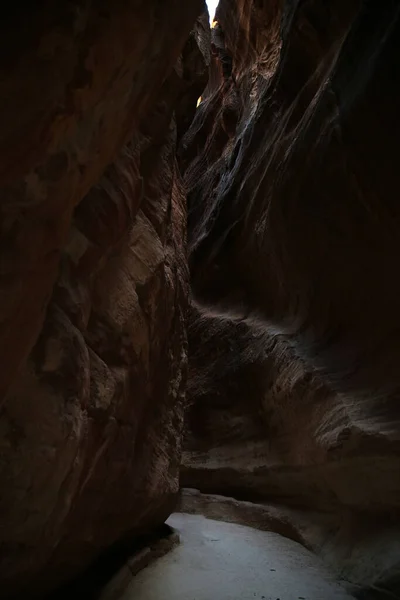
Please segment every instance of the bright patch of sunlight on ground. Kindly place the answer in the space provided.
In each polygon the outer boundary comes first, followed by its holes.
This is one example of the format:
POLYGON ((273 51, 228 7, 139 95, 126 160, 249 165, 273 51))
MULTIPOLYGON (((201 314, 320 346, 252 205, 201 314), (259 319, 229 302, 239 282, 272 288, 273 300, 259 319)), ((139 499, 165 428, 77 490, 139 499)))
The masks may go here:
POLYGON ((213 23, 216 10, 217 7, 219 3, 219 0, 206 0, 208 7, 209 14, 210 18, 210 22, 213 23))

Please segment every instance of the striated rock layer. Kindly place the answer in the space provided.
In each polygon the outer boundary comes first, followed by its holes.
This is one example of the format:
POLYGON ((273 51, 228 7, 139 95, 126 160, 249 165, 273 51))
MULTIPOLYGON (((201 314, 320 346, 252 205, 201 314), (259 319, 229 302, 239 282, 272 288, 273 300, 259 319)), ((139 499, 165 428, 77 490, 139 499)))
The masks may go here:
POLYGON ((226 54, 232 58, 232 77, 221 66, 221 56, 213 56, 208 86, 191 127, 181 144, 182 168, 188 189, 190 270, 194 304, 189 332, 189 401, 182 484, 206 492, 265 503, 280 504, 330 515, 325 530, 325 549, 332 542, 331 562, 357 585, 399 592, 400 450, 400 345, 398 341, 400 288, 396 273, 400 254, 398 189, 400 178, 395 156, 400 125, 398 106, 400 84, 398 67, 400 10, 398 2, 318 0, 292 1, 221 0, 216 17, 224 34, 226 54), (354 560, 346 571, 349 554, 354 560))
POLYGON ((186 383, 187 344, 185 319, 189 289, 186 249, 186 192, 188 188, 189 261, 194 302, 189 317, 190 364, 182 484, 208 492, 206 496, 186 494, 186 509, 239 520, 284 532, 321 554, 362 597, 397 597, 399 580, 400 446, 398 307, 400 288, 396 274, 400 256, 397 149, 398 133, 400 4, 393 0, 221 0, 211 46, 206 14, 193 23, 204 7, 202 0, 60 0, 44 0, 4 9, 1 27, 0 132, 1 241, 0 296, 0 595, 42 595, 78 574, 106 548, 132 539, 162 523, 171 512, 177 496, 186 383), (215 499, 215 493, 233 497, 230 501, 215 499))
POLYGON ((400 374, 397 368, 400 348, 396 341, 398 281, 393 275, 399 254, 400 243, 396 233, 399 215, 395 193, 400 177, 394 157, 399 121, 397 109, 398 85, 397 58, 398 4, 390 1, 382 11, 379 2, 335 2, 335 6, 316 0, 285 4, 280 19, 269 4, 222 1, 218 16, 225 30, 226 42, 235 59, 233 68, 236 84, 231 80, 209 88, 184 145, 196 157, 186 169, 186 182, 191 186, 189 213, 192 285, 198 301, 252 317, 276 333, 285 335, 297 355, 319 373, 333 389, 342 395, 350 413, 373 410, 387 433, 395 430, 398 423, 397 402, 400 374), (229 129, 224 118, 228 109, 236 117, 235 129, 229 129), (276 35, 282 39, 272 56, 269 45, 276 35))
POLYGON ((204 16, 184 47, 196 17, 204 7, 202 1, 138 1, 88 2, 36 2, 22 14, 9 7, 2 22, 1 124, 1 301, 0 526, 0 584, 2 598, 21 593, 42 594, 83 570, 102 550, 119 541, 129 539, 163 522, 172 511, 177 491, 187 358, 185 316, 188 295, 185 197, 175 157, 178 133, 184 129, 207 77, 206 64, 197 42, 208 17, 204 16))

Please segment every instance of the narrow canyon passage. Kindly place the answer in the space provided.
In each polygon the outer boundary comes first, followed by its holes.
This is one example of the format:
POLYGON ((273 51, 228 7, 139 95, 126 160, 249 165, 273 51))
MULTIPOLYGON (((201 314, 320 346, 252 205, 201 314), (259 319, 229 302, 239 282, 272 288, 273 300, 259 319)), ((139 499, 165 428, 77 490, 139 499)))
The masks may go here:
POLYGON ((360 600, 400 600, 400 222, 398 144, 400 137, 400 1, 391 0, 221 0, 211 16, 204 0, 42 0, 6 4, 0 25, 0 597, 5 600, 61 600, 85 596, 86 600, 323 600, 353 598, 360 600))

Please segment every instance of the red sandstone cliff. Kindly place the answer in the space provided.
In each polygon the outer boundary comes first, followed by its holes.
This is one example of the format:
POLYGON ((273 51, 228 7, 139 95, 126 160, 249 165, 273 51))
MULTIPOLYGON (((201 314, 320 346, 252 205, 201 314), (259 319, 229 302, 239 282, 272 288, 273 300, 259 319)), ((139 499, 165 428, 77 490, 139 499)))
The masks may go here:
MULTIPOLYGON (((400 256, 397 151, 399 128, 398 44, 400 29, 398 1, 222 0, 217 14, 226 50, 210 55, 210 33, 201 0, 44 1, 6 8, 2 20, 0 102, 1 269, 0 336, 0 582, 2 595, 40 595, 82 572, 106 548, 154 529, 173 511, 178 485, 184 412, 187 405, 181 485, 253 501, 244 510, 253 523, 284 533, 318 552, 361 597, 397 597, 399 574, 400 452, 398 306, 400 290, 396 274, 400 256), (189 273, 186 246, 186 199, 188 206, 189 273)), ((196 499, 218 514, 215 499, 196 499)), ((234 500, 225 502, 237 516, 242 510, 234 500)))
POLYGON ((123 539, 131 539, 163 522, 173 508, 178 486, 187 356, 185 315, 188 295, 185 195, 175 156, 178 130, 189 114, 179 115, 178 107, 194 94, 192 114, 206 75, 206 65, 197 43, 196 29, 186 41, 203 2, 145 2, 119 0, 111 2, 43 2, 27 7, 24 14, 10 8, 1 26, 2 75, 0 84, 1 222, 1 310, 0 521, 0 594, 40 594, 83 571, 102 550, 123 539))
POLYGON ((386 588, 391 594, 398 591, 400 491, 400 417, 398 400, 400 385, 400 346, 397 341, 399 284, 396 274, 400 253, 398 192, 400 175, 396 162, 397 142, 400 131, 398 58, 400 26, 399 3, 357 2, 221 0, 216 17, 224 33, 226 50, 233 58, 232 77, 223 77, 218 58, 214 56, 207 90, 181 148, 185 184, 188 188, 190 269, 193 296, 197 304, 189 330, 189 401, 182 484, 199 490, 325 515, 318 543, 309 530, 308 544, 323 554, 344 578, 363 588, 386 588))

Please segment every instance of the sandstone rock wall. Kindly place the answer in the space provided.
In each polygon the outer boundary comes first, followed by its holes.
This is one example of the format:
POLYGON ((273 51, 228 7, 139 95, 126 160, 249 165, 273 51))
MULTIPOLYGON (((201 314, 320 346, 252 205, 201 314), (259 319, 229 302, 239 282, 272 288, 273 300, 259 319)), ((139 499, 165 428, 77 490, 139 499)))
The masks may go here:
MULTIPOLYGON (((396 233, 399 215, 395 198, 400 176, 394 159, 399 120, 396 108, 398 81, 396 68, 398 13, 397 3, 388 3, 384 11, 377 2, 337 2, 335 6, 317 0, 283 4, 280 26, 279 61, 272 52, 269 71, 259 67, 265 33, 258 35, 254 21, 260 10, 268 17, 270 4, 246 2, 237 24, 232 22, 230 3, 221 2, 218 17, 226 33, 227 45, 234 54, 235 80, 208 89, 208 97, 200 106, 194 124, 184 142, 189 151, 196 144, 196 157, 186 169, 186 181, 191 188, 189 221, 193 288, 198 301, 242 314, 250 314, 288 339, 297 354, 319 372, 351 405, 353 397, 360 397, 359 406, 378 411, 383 422, 397 406, 399 348, 396 342, 398 283, 392 274, 399 255, 399 241, 396 233), (248 35, 248 59, 243 65, 245 51, 236 59, 234 39, 248 35), (224 119, 227 108, 235 108, 236 126, 228 132, 224 119), (251 14, 250 26, 244 18, 251 14)), ((390 417, 386 429, 392 429, 390 417)))
POLYGON ((10 8, 2 22, 1 51, 2 60, 0 153, 1 157, 1 294, 0 533, 0 568, 1 596, 42 594, 81 572, 102 550, 162 523, 172 510, 177 492, 186 374, 187 350, 185 318, 188 293, 185 196, 176 161, 177 129, 185 127, 178 109, 184 98, 188 108, 197 84, 192 71, 206 76, 206 63, 193 34, 185 47, 190 30, 204 5, 199 1, 142 2, 119 0, 111 2, 42 2, 26 8, 23 14, 10 8))
MULTIPOLYGON (((226 44, 234 59, 234 78, 223 81, 211 72, 210 85, 182 146, 193 159, 184 166, 189 193, 189 238, 192 285, 195 301, 202 306, 201 324, 195 325, 194 359, 196 363, 198 331, 209 326, 221 356, 227 351, 226 339, 239 346, 235 360, 240 364, 253 350, 252 331, 264 336, 264 345, 276 364, 289 365, 294 373, 283 376, 281 385, 288 386, 305 371, 311 385, 315 380, 333 407, 320 415, 332 423, 320 425, 319 434, 331 452, 341 441, 355 453, 374 448, 380 456, 397 457, 399 437, 399 372, 397 368, 400 349, 395 336, 399 318, 395 308, 400 290, 394 272, 400 253, 400 243, 395 231, 400 214, 395 198, 399 175, 393 154, 399 122, 395 102, 398 80, 395 74, 398 6, 392 3, 380 12, 376 3, 337 3, 335 9, 317 0, 271 6, 249 1, 236 4, 223 0, 216 15, 225 33, 226 44), (235 128, 227 128, 226 109, 235 114, 235 128), (275 51, 270 50, 275 38, 275 51)), ((211 365, 203 364, 210 382, 218 372, 222 377, 222 357, 211 378, 211 365)), ((275 381, 261 357, 258 368, 275 381)), ((317 406, 323 404, 319 393, 313 392, 317 406)), ((389 478, 396 479, 392 459, 389 478)), ((388 505, 399 502, 391 496, 388 505)), ((311 460, 302 452, 305 463, 311 460)), ((227 373, 232 365, 225 363, 227 373)))
POLYGON ((233 59, 233 77, 224 79, 217 58, 213 58, 207 90, 181 147, 189 211, 189 259, 195 307, 189 330, 189 409, 181 484, 207 492, 327 514, 329 523, 321 527, 323 543, 313 545, 356 585, 398 593, 400 481, 398 468, 400 451, 399 372, 400 346, 398 339, 400 286, 395 274, 400 255, 398 191, 400 174, 395 160, 400 123, 397 105, 400 91, 397 65, 400 26, 398 2, 359 2, 221 0, 216 18, 225 34, 226 49, 233 59))
MULTIPOLYGON (((360 594, 396 594, 399 570, 400 446, 398 308, 400 289, 396 275, 400 252, 397 166, 400 8, 397 1, 365 0, 221 0, 217 15, 234 68, 228 77, 219 57, 211 54, 207 15, 195 20, 204 7, 201 0, 42 1, 4 8, 1 30, 0 128, 1 246, 0 277, 0 570, 1 596, 41 595, 78 574, 104 550, 161 524, 173 508, 178 488, 187 364, 186 313, 189 288, 186 249, 186 193, 188 189, 188 237, 192 306, 189 316, 190 364, 182 484, 234 497, 228 510, 240 512, 239 499, 257 500, 264 519, 318 552, 358 589, 360 594)), ((212 496, 207 510, 218 513, 212 496)), ((259 509, 245 505, 252 519, 259 509)))

